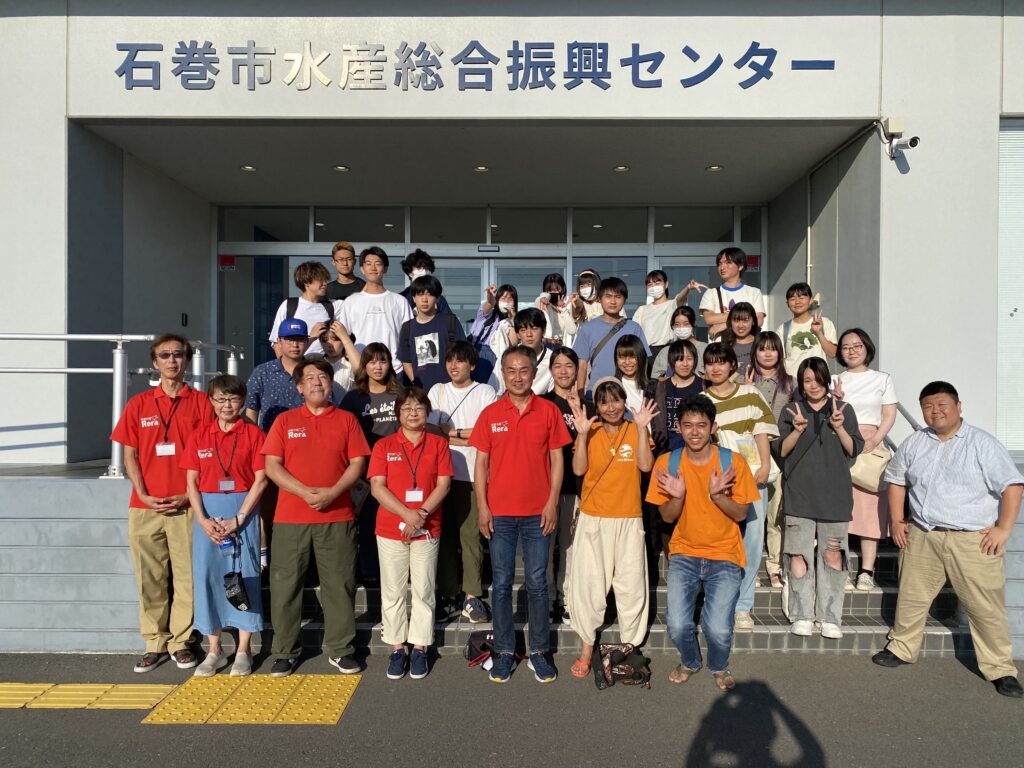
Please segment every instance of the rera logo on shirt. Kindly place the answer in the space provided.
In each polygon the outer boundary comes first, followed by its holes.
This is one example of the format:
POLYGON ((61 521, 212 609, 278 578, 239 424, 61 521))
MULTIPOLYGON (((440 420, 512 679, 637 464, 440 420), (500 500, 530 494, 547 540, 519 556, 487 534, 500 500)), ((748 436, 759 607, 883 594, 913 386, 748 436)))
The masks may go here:
POLYGON ((509 433, 509 426, 508 421, 503 421, 501 422, 492 422, 491 427, 492 433, 509 433))
POLYGON ((388 452, 386 456, 387 462, 401 462, 403 458, 402 453, 388 452))
POLYGON ((299 427, 297 428, 291 428, 287 430, 287 439, 306 438, 307 436, 306 427, 299 427))
POLYGON ((213 453, 212 449, 206 448, 197 449, 197 457, 200 459, 208 459, 213 457, 213 453))
POLYGON ((144 417, 140 419, 140 428, 148 428, 157 427, 160 425, 160 421, 159 417, 153 416, 148 417, 144 417))

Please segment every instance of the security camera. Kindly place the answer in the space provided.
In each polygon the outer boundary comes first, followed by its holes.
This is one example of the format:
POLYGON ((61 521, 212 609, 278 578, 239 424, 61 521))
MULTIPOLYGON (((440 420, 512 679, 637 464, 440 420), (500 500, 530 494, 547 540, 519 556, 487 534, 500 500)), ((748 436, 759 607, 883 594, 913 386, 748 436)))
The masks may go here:
POLYGON ((910 149, 916 148, 920 143, 920 138, 916 136, 908 138, 896 138, 891 143, 891 149, 893 153, 900 152, 910 149))

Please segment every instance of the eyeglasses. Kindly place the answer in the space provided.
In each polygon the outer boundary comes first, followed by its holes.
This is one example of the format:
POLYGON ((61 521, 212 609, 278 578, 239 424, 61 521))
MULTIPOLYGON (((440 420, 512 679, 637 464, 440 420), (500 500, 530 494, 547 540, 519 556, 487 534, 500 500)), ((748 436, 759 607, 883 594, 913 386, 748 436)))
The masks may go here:
POLYGON ((418 405, 404 405, 399 409, 401 413, 405 413, 410 414, 415 413, 426 412, 426 408, 422 405, 416 404, 418 405))
POLYGON ((862 343, 851 345, 845 345, 841 347, 841 352, 852 352, 865 349, 865 345, 862 343))
POLYGON ((230 403, 236 405, 242 403, 242 398, 239 396, 230 396, 228 397, 219 397, 211 398, 212 402, 217 404, 222 405, 230 403))
POLYGON ((155 354, 155 357, 161 360, 167 360, 172 358, 176 360, 184 359, 185 355, 184 351, 178 350, 173 351, 162 351, 155 354))

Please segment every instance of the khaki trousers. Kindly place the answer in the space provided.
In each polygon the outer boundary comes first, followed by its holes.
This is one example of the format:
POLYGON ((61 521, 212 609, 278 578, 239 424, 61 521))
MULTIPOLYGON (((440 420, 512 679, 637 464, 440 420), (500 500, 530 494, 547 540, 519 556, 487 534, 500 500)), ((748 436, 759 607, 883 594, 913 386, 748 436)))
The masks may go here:
POLYGON ((647 633, 649 602, 649 589, 643 518, 604 518, 589 515, 581 511, 577 522, 570 563, 570 615, 572 627, 584 643, 593 644, 599 627, 603 625, 609 589, 614 591, 620 642, 641 645, 647 633))
POLYGON ((404 643, 427 647, 433 644, 436 575, 440 538, 418 539, 409 542, 377 536, 380 570, 382 621, 382 642, 393 645, 404 643), (411 584, 411 618, 406 588, 411 584))
POLYGON ((1017 676, 1017 671, 1012 661, 1012 650, 1004 594, 1005 576, 1003 555, 993 556, 983 554, 979 548, 983 533, 925 531, 911 524, 909 531, 907 545, 900 553, 899 593, 895 620, 887 649, 905 661, 917 661, 929 608, 948 577, 958 598, 966 611, 979 670, 986 679, 993 680, 1006 676, 1017 676))
POLYGON ((139 598, 140 633, 146 643, 146 652, 175 652, 186 648, 190 639, 193 617, 192 546, 193 514, 190 509, 165 515, 143 508, 129 508, 128 529, 129 546, 139 598), (171 587, 173 573, 173 600, 171 587))
POLYGON ((766 525, 766 545, 767 549, 766 570, 768 574, 781 574, 782 568, 781 557, 783 542, 783 522, 781 513, 782 491, 782 480, 781 473, 774 483, 768 485, 768 501, 766 525))

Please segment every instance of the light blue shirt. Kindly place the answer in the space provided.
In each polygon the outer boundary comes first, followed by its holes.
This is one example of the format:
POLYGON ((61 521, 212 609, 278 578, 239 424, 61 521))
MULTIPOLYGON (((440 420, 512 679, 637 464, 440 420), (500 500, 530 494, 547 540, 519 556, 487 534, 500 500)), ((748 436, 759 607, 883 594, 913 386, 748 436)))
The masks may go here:
POLYGON ((997 522, 1001 495, 1011 485, 1024 483, 1024 477, 1017 469, 1005 447, 991 434, 962 422, 955 435, 943 443, 932 429, 926 428, 908 437, 899 447, 885 472, 885 481, 907 488, 912 519, 928 531, 937 526, 941 527, 974 531, 991 527, 997 522))

